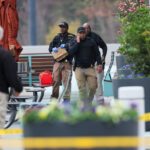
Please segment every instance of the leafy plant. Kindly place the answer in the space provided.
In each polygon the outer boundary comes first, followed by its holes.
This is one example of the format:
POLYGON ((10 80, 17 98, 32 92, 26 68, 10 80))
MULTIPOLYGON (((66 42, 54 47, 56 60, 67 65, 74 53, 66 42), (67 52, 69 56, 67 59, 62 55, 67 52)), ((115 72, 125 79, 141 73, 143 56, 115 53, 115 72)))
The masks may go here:
POLYGON ((49 123, 58 122, 65 122, 69 124, 74 124, 89 120, 102 121, 111 124, 119 123, 121 121, 133 120, 137 120, 138 118, 138 114, 136 110, 136 106, 135 104, 131 104, 130 108, 125 108, 121 103, 117 101, 114 105, 113 107, 101 105, 97 105, 97 104, 94 106, 88 105, 84 102, 78 102, 71 104, 66 103, 62 104, 54 103, 47 106, 39 110, 40 109, 32 108, 33 109, 27 111, 24 116, 23 118, 23 122, 26 123, 46 122, 51 122, 49 123))
POLYGON ((136 13, 136 9, 140 7, 141 5, 145 4, 145 0, 120 0, 120 5, 118 9, 118 11, 120 15, 121 18, 127 17, 129 17, 127 18, 132 20, 132 16, 131 15, 130 17, 131 13, 136 13))
POLYGON ((136 74, 144 74, 145 77, 148 77, 150 74, 150 8, 145 5, 143 0, 136 1, 134 0, 122 0, 120 3, 119 11, 120 15, 121 16, 119 20, 121 24, 121 29, 120 33, 119 40, 121 44, 121 48, 120 46, 119 51, 120 54, 128 56, 128 62, 130 63, 134 63, 134 65, 132 68, 132 70, 134 70, 136 74))

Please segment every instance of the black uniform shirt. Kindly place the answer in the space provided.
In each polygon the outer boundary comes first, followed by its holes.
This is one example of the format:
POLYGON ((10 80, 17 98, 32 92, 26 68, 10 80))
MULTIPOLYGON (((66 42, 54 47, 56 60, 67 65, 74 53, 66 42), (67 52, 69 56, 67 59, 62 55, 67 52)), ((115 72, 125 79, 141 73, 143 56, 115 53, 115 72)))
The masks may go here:
POLYGON ((106 44, 101 37, 97 34, 93 32, 90 32, 87 36, 93 39, 96 43, 98 47, 102 48, 103 52, 102 56, 103 55, 105 57, 106 57, 107 51, 107 45, 106 44))
POLYGON ((75 58, 75 66, 83 68, 87 68, 91 66, 91 65, 95 66, 94 65, 97 60, 97 64, 100 65, 102 64, 101 59, 99 50, 94 40, 88 37, 86 37, 85 40, 81 40, 80 43, 77 43, 76 38, 71 42, 69 53, 70 56, 74 56, 75 58))

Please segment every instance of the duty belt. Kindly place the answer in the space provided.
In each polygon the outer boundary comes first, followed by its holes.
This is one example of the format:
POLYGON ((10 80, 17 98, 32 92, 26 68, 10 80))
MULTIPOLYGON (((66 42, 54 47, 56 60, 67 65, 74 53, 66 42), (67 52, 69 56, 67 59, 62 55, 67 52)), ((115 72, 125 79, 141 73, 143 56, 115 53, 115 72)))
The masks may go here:
POLYGON ((66 62, 66 63, 70 61, 66 59, 64 60, 59 61, 59 63, 66 62))
POLYGON ((91 65, 87 67, 82 67, 84 66, 77 65, 77 67, 82 68, 91 68, 89 67, 93 68, 94 66, 92 63, 91 65))

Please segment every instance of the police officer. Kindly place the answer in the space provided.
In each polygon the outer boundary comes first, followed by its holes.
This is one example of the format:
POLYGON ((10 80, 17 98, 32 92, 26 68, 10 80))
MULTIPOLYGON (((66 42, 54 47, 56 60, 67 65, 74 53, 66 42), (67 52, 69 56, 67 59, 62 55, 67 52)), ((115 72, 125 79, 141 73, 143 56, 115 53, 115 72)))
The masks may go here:
POLYGON ((93 100, 94 95, 96 91, 97 85, 97 81, 96 72, 94 67, 95 63, 96 60, 97 64, 97 72, 100 73, 101 73, 102 69, 102 64, 99 50, 94 40, 88 37, 86 37, 86 31, 84 27, 79 27, 77 31, 77 38, 74 39, 71 43, 69 54, 70 56, 74 56, 75 60, 75 74, 79 90, 81 100, 93 100), (87 96, 86 87, 86 82, 88 85, 88 87, 89 91, 87 96))
MULTIPOLYGON (((68 56, 67 57, 60 61, 56 61, 55 59, 55 63, 53 69, 53 88, 51 98, 56 98, 56 100, 59 96, 59 87, 61 83, 61 81, 63 81, 64 89, 67 86, 69 71, 72 71, 72 57, 68 56)), ((58 52, 58 47, 65 48, 68 52, 69 48, 70 44, 69 44, 71 40, 76 36, 72 35, 74 34, 68 33, 68 29, 69 29, 68 23, 64 22, 61 22, 59 25, 61 34, 60 32, 57 36, 55 36, 53 40, 50 44, 49 48, 50 54, 52 51, 56 53, 58 52)), ((64 101, 68 101, 70 100, 71 84, 71 79, 70 77, 69 86, 69 87, 65 95, 64 96, 64 101)))
POLYGON ((103 39, 97 34, 94 32, 92 32, 91 27, 89 23, 84 23, 83 26, 84 27, 86 28, 86 35, 91 38, 95 41, 99 49, 100 48, 101 48, 103 53, 102 52, 102 56, 100 56, 102 61, 103 69, 103 71, 99 74, 97 74, 98 87, 96 93, 96 98, 100 98, 98 97, 103 96, 103 90, 102 81, 104 77, 104 74, 105 60, 107 52, 107 46, 103 39))

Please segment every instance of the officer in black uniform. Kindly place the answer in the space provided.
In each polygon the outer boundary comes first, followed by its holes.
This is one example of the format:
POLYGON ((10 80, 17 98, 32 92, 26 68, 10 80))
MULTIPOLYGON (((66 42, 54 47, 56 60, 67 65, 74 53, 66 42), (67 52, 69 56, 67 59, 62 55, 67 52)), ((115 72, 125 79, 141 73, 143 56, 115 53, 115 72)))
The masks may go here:
POLYGON ((82 26, 86 28, 86 35, 91 38, 95 41, 99 49, 100 47, 102 50, 102 55, 98 56, 101 57, 102 61, 103 71, 99 74, 97 74, 98 87, 96 93, 96 99, 100 99, 101 96, 103 96, 103 87, 102 83, 104 76, 105 60, 107 52, 107 46, 103 39, 98 34, 94 32, 92 32, 91 27, 89 23, 86 23, 82 26))
MULTIPOLYGON (((57 99, 59 96, 59 87, 61 83, 61 81, 63 81, 64 89, 67 86, 69 71, 72 71, 72 57, 68 56, 62 60, 58 62, 55 59, 55 63, 53 69, 53 89, 51 97, 57 99)), ((70 42, 75 36, 74 34, 68 33, 68 29, 69 29, 68 23, 64 22, 61 22, 59 25, 61 33, 60 33, 56 36, 55 36, 53 40, 50 44, 49 48, 50 54, 52 51, 56 53, 58 52, 58 47, 64 48, 68 51, 70 46, 70 42)), ((70 77, 69 85, 68 89, 64 97, 64 101, 68 101, 70 100, 71 84, 71 79, 70 77)))
POLYGON ((99 50, 94 40, 88 37, 86 37, 86 31, 84 27, 79 27, 77 31, 78 34, 77 37, 72 40, 71 45, 69 50, 69 54, 70 56, 74 56, 75 60, 75 74, 79 90, 81 100, 90 100, 90 103, 92 99, 93 101, 93 97, 96 91, 97 85, 97 80, 95 68, 95 62, 97 62, 97 72, 100 73, 101 73, 102 69, 102 64, 99 50), (86 82, 88 85, 89 92, 86 91, 86 82), (87 94, 88 92, 88 96, 87 94))

